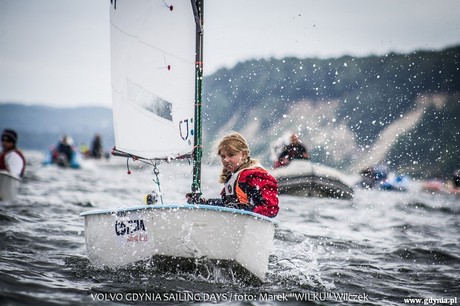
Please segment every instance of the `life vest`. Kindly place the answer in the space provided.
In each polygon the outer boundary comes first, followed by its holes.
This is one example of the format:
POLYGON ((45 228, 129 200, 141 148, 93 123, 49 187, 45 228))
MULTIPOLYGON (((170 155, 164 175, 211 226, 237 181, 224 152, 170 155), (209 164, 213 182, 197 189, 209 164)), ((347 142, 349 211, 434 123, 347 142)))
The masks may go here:
POLYGON ((259 163, 250 167, 238 171, 228 178, 227 182, 224 185, 221 196, 224 203, 225 204, 237 203, 238 208, 251 211, 271 218, 276 216, 279 210, 278 203, 278 198, 277 183, 276 179, 265 170, 259 163))
POLYGON ((21 171, 20 176, 23 177, 25 170, 26 165, 26 161, 24 156, 20 150, 16 149, 13 149, 8 151, 0 153, 0 170, 5 170, 9 171, 11 170, 7 168, 5 158, 6 160, 6 155, 12 152, 16 152, 19 155, 23 162, 23 166, 21 171))
POLYGON ((227 203, 232 203, 249 204, 254 205, 249 201, 251 200, 246 192, 240 187, 238 183, 241 173, 246 170, 259 168, 264 170, 264 168, 258 164, 256 164, 246 168, 242 169, 233 174, 229 179, 224 185, 224 189, 225 195, 224 201, 227 203))

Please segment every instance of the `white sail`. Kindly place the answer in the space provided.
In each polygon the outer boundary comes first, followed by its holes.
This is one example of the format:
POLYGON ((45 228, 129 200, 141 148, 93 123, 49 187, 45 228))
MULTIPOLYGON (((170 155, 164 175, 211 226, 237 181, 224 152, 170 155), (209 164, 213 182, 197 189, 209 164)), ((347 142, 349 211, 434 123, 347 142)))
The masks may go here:
POLYGON ((139 157, 151 159, 160 158, 174 158, 191 153, 193 146, 194 107, 195 89, 195 19, 190 1, 180 0, 114 0, 111 6, 111 41, 112 93, 115 139, 116 149, 139 157))

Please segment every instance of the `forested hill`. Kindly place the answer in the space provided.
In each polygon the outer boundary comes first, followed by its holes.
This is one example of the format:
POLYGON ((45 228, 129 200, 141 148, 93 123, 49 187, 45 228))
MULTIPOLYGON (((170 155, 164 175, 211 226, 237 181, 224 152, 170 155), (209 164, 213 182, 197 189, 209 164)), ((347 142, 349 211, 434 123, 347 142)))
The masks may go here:
MULTIPOLYGON (((280 137, 294 131, 300 134, 302 140, 311 152, 312 160, 355 173, 363 167, 385 162, 391 169, 420 177, 448 177, 454 169, 460 168, 460 46, 439 51, 421 51, 408 54, 392 54, 359 58, 347 56, 327 59, 303 59, 293 58, 252 60, 240 63, 230 69, 222 69, 204 78, 203 87, 204 148, 206 156, 211 153, 212 144, 217 138, 231 130, 239 131, 249 140, 253 157, 259 158, 267 168, 271 165, 272 144, 280 137)), ((102 134, 105 146, 108 150, 114 145, 111 110, 107 108, 57 108, 9 104, 4 100, 0 105, 0 128, 15 128, 20 133, 20 145, 25 149, 45 149, 63 134, 71 134, 77 143, 88 143, 97 132, 102 134)))
POLYGON ((361 167, 384 162, 396 171, 402 171, 418 176, 449 176, 453 169, 460 167, 460 134, 460 46, 438 51, 420 51, 407 54, 388 54, 384 56, 372 56, 360 58, 347 56, 327 59, 295 58, 251 60, 238 64, 231 69, 222 69, 205 79, 204 86, 205 134, 207 140, 214 139, 214 133, 221 134, 229 130, 241 131, 251 142, 253 155, 268 159, 271 143, 281 136, 291 131, 299 132, 303 141, 312 152, 314 160, 345 169, 356 171, 361 167))

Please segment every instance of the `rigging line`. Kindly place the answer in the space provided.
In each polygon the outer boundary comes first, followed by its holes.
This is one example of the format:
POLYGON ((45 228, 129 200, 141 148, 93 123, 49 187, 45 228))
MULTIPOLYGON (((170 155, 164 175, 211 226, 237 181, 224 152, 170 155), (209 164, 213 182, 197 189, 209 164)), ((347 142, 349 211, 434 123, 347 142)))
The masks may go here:
POLYGON ((126 159, 127 173, 127 174, 131 174, 131 172, 129 168, 129 161, 130 157, 128 156, 126 159))
POLYGON ((157 162, 152 162, 153 170, 154 176, 155 174, 156 179, 152 179, 155 184, 157 184, 158 188, 158 193, 160 197, 160 200, 162 205, 164 204, 161 189, 159 174, 160 172, 157 166, 157 162))
POLYGON ((173 11, 173 5, 169 5, 163 0, 163 4, 164 3, 166 7, 170 9, 170 11, 173 11))
POLYGON ((164 162, 168 162, 168 163, 173 160, 180 159, 186 159, 191 157, 192 156, 192 152, 181 155, 179 155, 175 157, 152 158, 145 158, 141 157, 121 151, 117 150, 118 149, 113 148, 111 153, 113 156, 120 157, 124 157, 131 158, 135 161, 138 161, 147 164, 151 165, 154 161, 159 163, 164 162))
POLYGON ((201 144, 201 145, 194 146, 193 149, 198 148, 199 148, 203 149, 204 147, 205 146, 201 144))

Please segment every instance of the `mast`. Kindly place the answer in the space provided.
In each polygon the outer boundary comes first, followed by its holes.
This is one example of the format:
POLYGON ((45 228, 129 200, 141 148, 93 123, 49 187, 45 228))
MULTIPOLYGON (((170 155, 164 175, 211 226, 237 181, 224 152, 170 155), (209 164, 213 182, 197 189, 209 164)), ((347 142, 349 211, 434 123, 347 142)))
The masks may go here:
POLYGON ((191 187, 193 197, 192 199, 193 203, 198 203, 201 195, 201 171, 202 149, 202 89, 203 67, 203 18, 204 0, 191 0, 191 2, 195 18, 196 28, 196 49, 195 72, 195 113, 194 132, 193 167, 193 181, 191 187))

